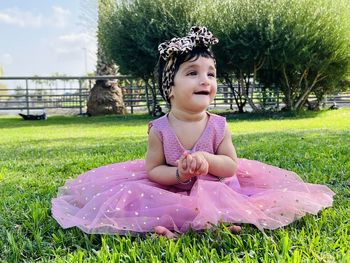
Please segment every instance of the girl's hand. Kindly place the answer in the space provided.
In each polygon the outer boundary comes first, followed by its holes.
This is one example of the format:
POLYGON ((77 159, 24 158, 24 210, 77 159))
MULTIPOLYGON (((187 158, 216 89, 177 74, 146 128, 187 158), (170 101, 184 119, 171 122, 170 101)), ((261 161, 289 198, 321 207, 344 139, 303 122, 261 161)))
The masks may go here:
POLYGON ((207 161, 203 152, 195 152, 191 154, 192 159, 191 166, 190 164, 191 171, 194 171, 194 174, 197 176, 201 176, 206 175, 208 174, 209 166, 208 161, 207 161))
POLYGON ((192 157, 187 153, 189 152, 185 151, 177 162, 178 170, 181 180, 182 181, 186 181, 190 179, 194 176, 195 176, 194 174, 190 172, 190 165, 189 165, 192 159, 192 157), (190 162, 188 161, 189 159, 190 161, 190 162))
POLYGON ((190 179, 191 177, 198 176, 206 175, 208 173, 209 167, 208 163, 203 152, 197 152, 190 154, 186 151, 182 154, 182 155, 178 161, 178 165, 179 173, 185 177, 190 179))

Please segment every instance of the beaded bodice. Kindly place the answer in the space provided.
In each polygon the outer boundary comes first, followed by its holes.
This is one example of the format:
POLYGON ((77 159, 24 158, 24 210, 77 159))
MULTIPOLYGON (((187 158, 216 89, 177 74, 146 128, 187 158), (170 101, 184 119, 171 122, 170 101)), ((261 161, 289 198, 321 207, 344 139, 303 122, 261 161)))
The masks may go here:
POLYGON ((168 165, 176 166, 176 162, 180 157, 185 150, 192 152, 203 151, 214 154, 216 153, 219 146, 223 139, 225 131, 226 122, 225 118, 217 115, 208 113, 209 115, 208 121, 206 126, 203 132, 197 141, 192 149, 185 149, 177 137, 175 133, 171 127, 168 118, 168 114, 162 117, 151 122, 150 123, 150 127, 154 127, 160 139, 163 144, 163 148, 166 161, 168 165))

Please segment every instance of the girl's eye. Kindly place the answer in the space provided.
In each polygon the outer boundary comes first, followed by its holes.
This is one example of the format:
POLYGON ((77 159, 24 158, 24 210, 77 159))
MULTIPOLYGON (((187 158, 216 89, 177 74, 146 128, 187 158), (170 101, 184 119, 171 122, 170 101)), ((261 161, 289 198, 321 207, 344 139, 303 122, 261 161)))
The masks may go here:
POLYGON ((192 71, 186 74, 192 76, 197 75, 197 72, 196 71, 192 71))
POLYGON ((208 76, 216 78, 214 77, 216 77, 215 73, 208 73, 208 76))

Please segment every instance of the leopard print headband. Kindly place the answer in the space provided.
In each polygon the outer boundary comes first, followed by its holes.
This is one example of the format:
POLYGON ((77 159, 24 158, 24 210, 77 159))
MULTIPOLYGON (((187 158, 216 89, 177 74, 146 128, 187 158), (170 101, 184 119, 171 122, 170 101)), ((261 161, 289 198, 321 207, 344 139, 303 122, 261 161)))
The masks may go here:
POLYGON ((191 28, 190 32, 187 36, 180 38, 173 38, 170 40, 160 44, 158 48, 161 58, 165 60, 166 62, 162 75, 162 83, 163 99, 164 97, 169 104, 170 102, 170 98, 171 88, 173 84, 175 73, 175 66, 178 55, 190 52, 194 48, 199 46, 203 46, 209 49, 211 45, 218 44, 218 39, 214 37, 212 33, 205 27, 200 27, 196 26, 191 28))

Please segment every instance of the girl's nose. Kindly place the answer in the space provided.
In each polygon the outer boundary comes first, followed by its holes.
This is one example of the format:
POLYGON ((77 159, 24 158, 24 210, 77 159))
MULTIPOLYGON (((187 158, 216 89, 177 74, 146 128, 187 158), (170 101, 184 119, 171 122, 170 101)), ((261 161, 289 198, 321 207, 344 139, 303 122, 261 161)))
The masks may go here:
POLYGON ((200 81, 200 85, 203 86, 205 86, 209 84, 209 80, 207 76, 202 76, 204 77, 201 77, 200 81))

